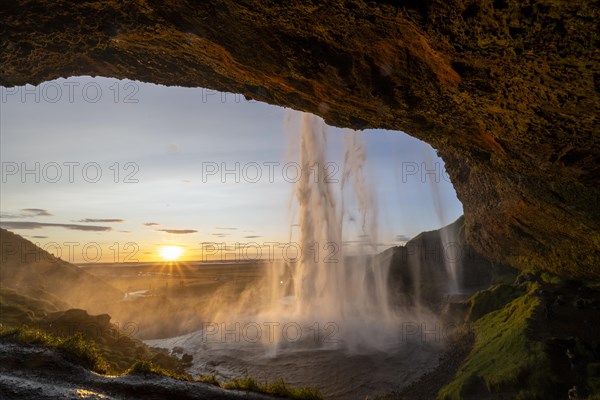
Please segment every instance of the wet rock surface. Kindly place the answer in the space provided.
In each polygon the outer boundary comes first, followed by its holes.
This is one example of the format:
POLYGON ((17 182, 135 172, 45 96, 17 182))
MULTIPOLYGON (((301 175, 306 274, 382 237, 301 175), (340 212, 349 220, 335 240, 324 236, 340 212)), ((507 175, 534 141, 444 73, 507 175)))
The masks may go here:
POLYGON ((0 343, 0 398, 5 399, 15 399, 30 400, 65 398, 70 399, 158 399, 256 399, 269 399, 270 397, 249 392, 227 391, 212 385, 198 382, 186 382, 151 374, 127 375, 115 377, 99 375, 66 361, 58 351, 38 347, 4 343, 0 343))

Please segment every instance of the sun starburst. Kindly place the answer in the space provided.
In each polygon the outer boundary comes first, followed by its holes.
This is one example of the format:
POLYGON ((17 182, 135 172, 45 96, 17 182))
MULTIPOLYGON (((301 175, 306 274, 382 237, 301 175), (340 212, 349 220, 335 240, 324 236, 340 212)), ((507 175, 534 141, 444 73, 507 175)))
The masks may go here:
POLYGON ((159 254, 162 259, 166 261, 175 261, 179 259, 183 253, 184 252, 182 247, 178 246, 161 246, 158 251, 159 254))

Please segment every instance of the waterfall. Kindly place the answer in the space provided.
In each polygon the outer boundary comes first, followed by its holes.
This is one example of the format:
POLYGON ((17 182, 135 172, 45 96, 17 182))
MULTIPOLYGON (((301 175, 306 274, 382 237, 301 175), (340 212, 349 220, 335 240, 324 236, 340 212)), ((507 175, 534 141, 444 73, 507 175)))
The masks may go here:
POLYGON ((377 211, 374 194, 363 177, 367 151, 361 133, 348 130, 344 132, 344 159, 337 176, 329 176, 327 166, 331 166, 326 157, 327 143, 327 127, 322 119, 311 114, 288 111, 286 115, 286 129, 292 143, 290 147, 298 152, 297 159, 302 173, 294 187, 297 221, 299 226, 298 241, 301 256, 294 262, 283 262, 273 268, 272 285, 273 294, 272 313, 304 326, 313 325, 336 331, 336 342, 351 348, 368 348, 385 346, 388 341, 398 339, 398 317, 390 308, 387 285, 389 264, 377 257, 377 211), (347 219, 356 223, 360 242, 356 254, 348 254, 344 241, 344 223, 347 219), (358 217, 346 218, 354 212, 348 209, 350 204, 356 204, 358 217))
MULTIPOLYGON (((436 320, 426 308, 413 305, 391 304, 389 280, 390 257, 378 254, 377 204, 374 191, 365 177, 367 154, 363 133, 350 130, 343 130, 343 158, 339 164, 332 163, 327 156, 327 126, 321 118, 310 114, 287 110, 285 127, 289 140, 288 156, 290 165, 295 164, 299 172, 295 178, 290 200, 289 215, 290 232, 288 243, 280 244, 281 258, 272 261, 263 280, 244 289, 242 293, 228 292, 225 288, 203 306, 213 322, 233 327, 237 324, 244 330, 259 331, 260 343, 266 347, 268 356, 275 356, 287 351, 318 349, 345 350, 356 353, 395 349, 408 339, 419 340, 423 328, 435 326, 436 320)), ((222 326, 219 332, 226 332, 222 326)))
MULTIPOLYGON (((460 251, 457 252, 459 244, 459 239, 456 235, 455 231, 447 227, 449 223, 446 218, 439 188, 439 182, 442 178, 442 172, 435 167, 436 174, 433 180, 428 176, 431 187, 432 198, 434 207, 441 227, 440 232, 440 236, 441 248, 439 249, 441 258, 447 275, 447 295, 459 294, 460 288, 458 273, 460 265, 460 251)), ((430 152, 426 151, 424 157, 428 165, 433 165, 433 160, 430 152)))

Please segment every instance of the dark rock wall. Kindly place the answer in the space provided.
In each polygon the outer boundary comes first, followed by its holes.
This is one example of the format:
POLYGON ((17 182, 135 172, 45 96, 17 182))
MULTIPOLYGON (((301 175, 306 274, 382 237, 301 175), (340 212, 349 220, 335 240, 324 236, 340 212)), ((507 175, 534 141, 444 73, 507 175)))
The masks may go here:
POLYGON ((512 282, 515 278, 515 270, 505 265, 492 263, 466 242, 465 233, 464 218, 460 217, 457 221, 438 230, 421 233, 403 246, 398 246, 386 250, 377 257, 389 263, 389 282, 392 304, 403 306, 419 303, 435 310, 440 310, 450 302, 455 302, 469 297, 476 292, 501 282, 512 282), (455 271, 454 279, 446 265, 452 263, 455 271), (449 284, 453 279, 456 283, 455 293, 449 288, 449 284))
POLYGON ((382 128, 402 130, 435 146, 444 160, 465 211, 465 221, 469 242, 486 257, 522 268, 540 268, 566 275, 600 278, 600 130, 598 125, 600 73, 600 9, 598 0, 542 1, 485 0, 353 1, 336 0, 293 2, 242 0, 194 1, 190 0, 84 1, 33 1, 17 0, 0 5, 0 85, 12 86, 83 74, 135 79, 162 84, 209 88, 245 94, 249 98, 308 111, 323 116, 329 124, 357 128, 382 128))

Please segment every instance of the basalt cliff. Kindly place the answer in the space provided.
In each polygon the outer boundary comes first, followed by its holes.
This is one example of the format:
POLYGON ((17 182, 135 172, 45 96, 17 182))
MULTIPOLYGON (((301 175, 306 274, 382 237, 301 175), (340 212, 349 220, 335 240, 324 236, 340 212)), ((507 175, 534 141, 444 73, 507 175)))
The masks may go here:
POLYGON ((600 2, 596 0, 555 1, 473 0, 344 1, 338 0, 280 2, 249 0, 218 0, 209 2, 188 0, 84 1, 12 1, 0 6, 0 84, 7 87, 77 75, 96 75, 241 93, 248 98, 319 114, 331 125, 356 128, 381 128, 400 130, 426 141, 438 150, 464 207, 466 232, 470 245, 491 259, 525 269, 544 269, 560 275, 600 278, 600 95, 600 2))

